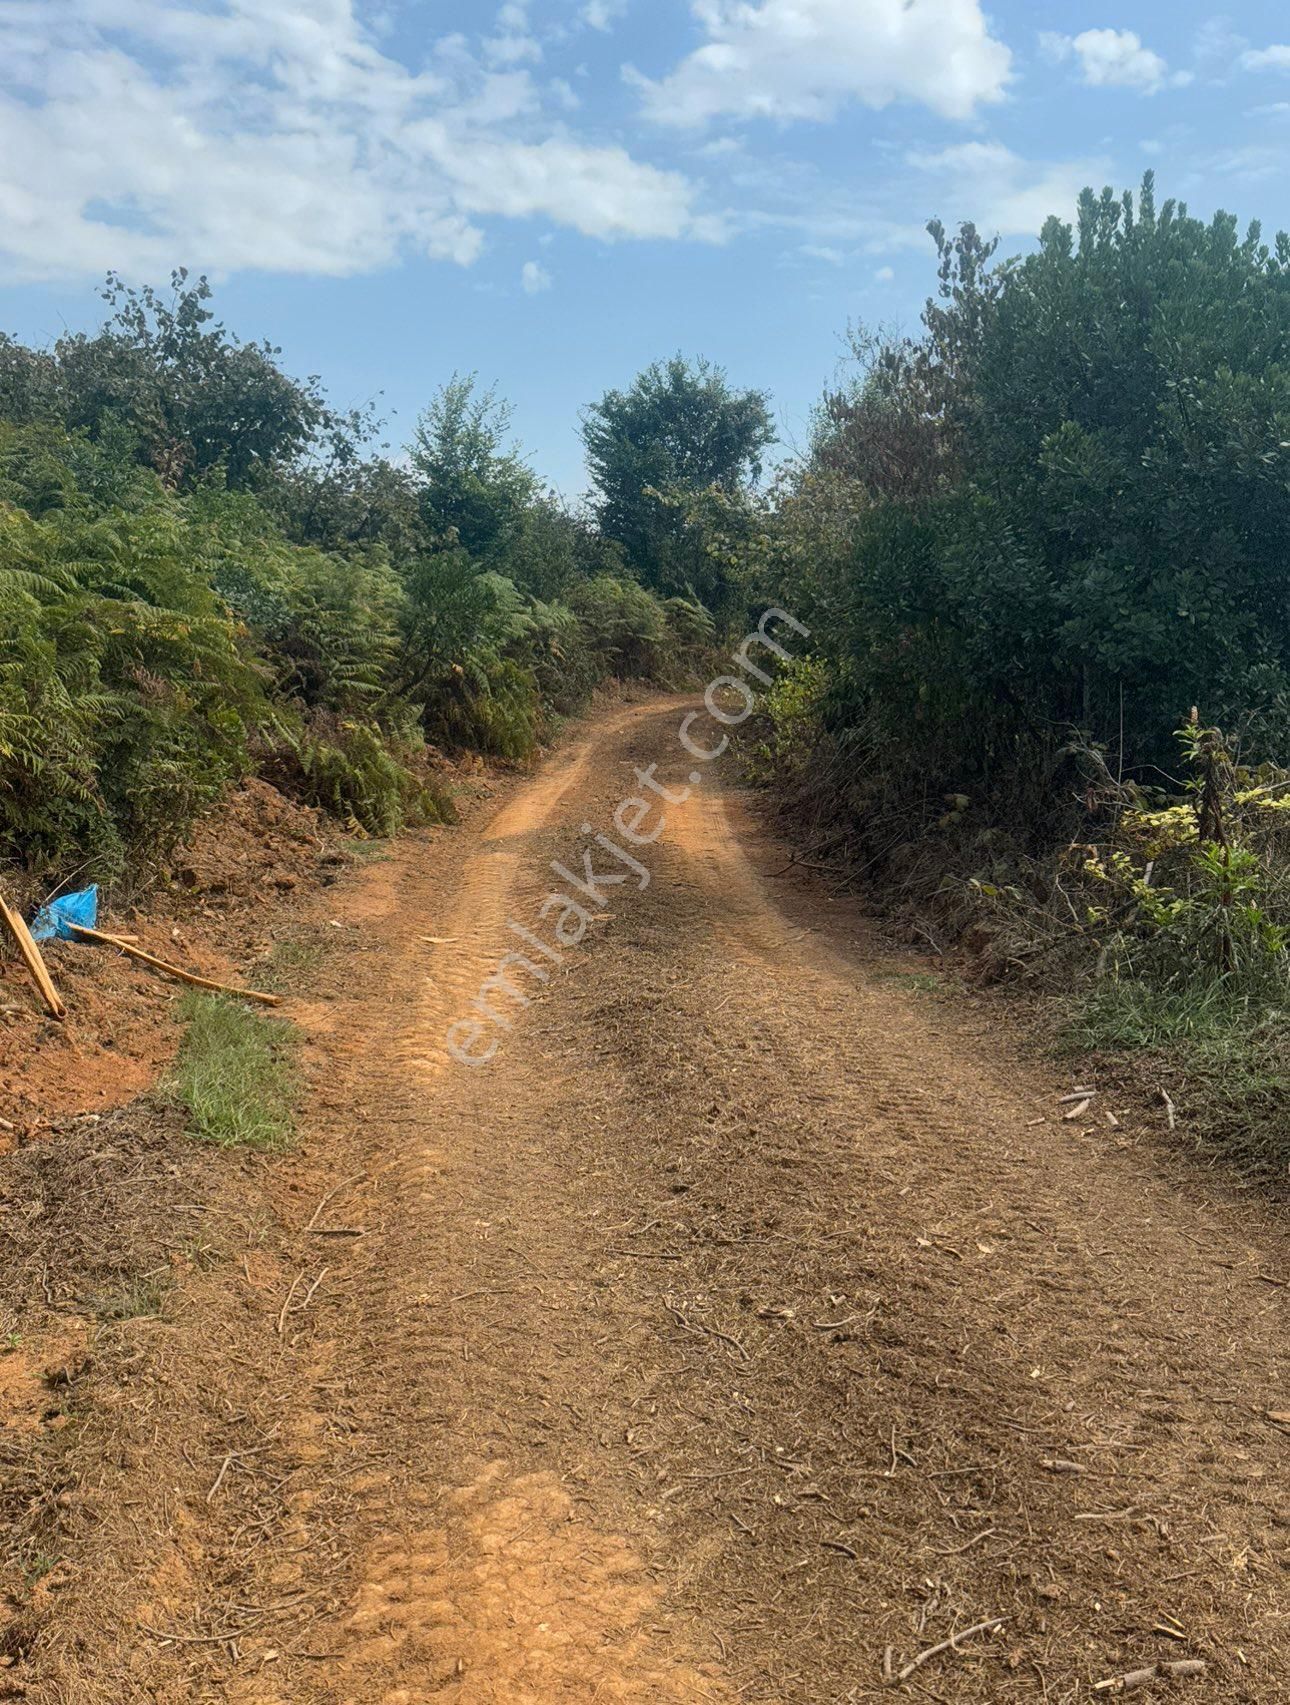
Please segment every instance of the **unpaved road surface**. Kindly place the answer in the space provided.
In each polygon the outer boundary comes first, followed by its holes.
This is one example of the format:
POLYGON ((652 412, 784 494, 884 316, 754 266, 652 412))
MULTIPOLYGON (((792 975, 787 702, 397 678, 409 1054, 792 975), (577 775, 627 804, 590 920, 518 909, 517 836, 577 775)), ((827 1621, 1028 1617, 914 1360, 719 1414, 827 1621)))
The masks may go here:
MULTIPOLYGON (((459 831, 403 845, 327 897, 339 947, 296 1013, 310 1034, 312 1106, 295 1177, 301 1282, 267 1289, 257 1329, 273 1348, 274 1448, 284 1448, 290 1522, 257 1540, 258 1613, 239 1642, 150 1644, 147 1675, 118 1697, 263 1705, 540 1705, 549 1701, 849 1701, 893 1696, 883 1677, 961 1631, 1001 1619, 911 1672, 901 1697, 973 1702, 1091 1699, 1094 1683, 1159 1662, 1205 1661, 1203 1674, 1148 1686, 1138 1697, 1264 1702, 1290 1698, 1285 1589, 1286 1236, 1273 1211, 1163 1155, 1146 1118, 1062 1120, 1062 1072, 1023 1064, 984 1006, 927 992, 854 905, 799 871, 712 767, 667 817, 658 841, 633 851, 649 882, 603 853, 594 868, 625 872, 578 947, 517 976, 532 1004, 491 997, 508 1022, 486 1067, 452 1061, 444 1037, 524 926, 551 939, 552 860, 572 870, 646 767, 678 794, 695 766, 676 743, 680 704, 658 701, 605 716, 459 831)), ((211 1600, 192 1546, 184 1576, 151 1592, 148 1627, 198 1628, 211 1600)), ((234 1474, 197 1511, 214 1520, 234 1474)), ((117 1658, 146 1637, 122 1628, 117 1658)))

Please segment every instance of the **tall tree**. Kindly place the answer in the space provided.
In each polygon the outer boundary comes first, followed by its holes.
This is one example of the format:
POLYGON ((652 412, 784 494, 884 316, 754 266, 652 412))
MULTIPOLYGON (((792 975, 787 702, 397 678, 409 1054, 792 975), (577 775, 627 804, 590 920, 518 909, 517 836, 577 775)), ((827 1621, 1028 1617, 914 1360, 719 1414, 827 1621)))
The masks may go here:
MULTIPOLYGON (((205 277, 192 282, 183 268, 173 273, 170 298, 148 286, 134 289, 110 273, 102 295, 114 312, 97 334, 65 337, 55 345, 53 382, 64 423, 96 436, 124 428, 134 436, 141 457, 173 487, 186 488, 219 469, 232 489, 261 486, 309 453, 329 462, 353 460, 373 424, 366 410, 344 415, 330 408, 317 380, 295 381, 278 367, 279 349, 268 343, 243 344, 218 322, 208 304, 213 293, 205 277)), ((11 387, 16 377, 11 347, 1 367, 11 387)), ((23 374, 29 393, 33 375, 23 374)))
POLYGON ((513 410, 492 388, 480 391, 476 374, 454 375, 435 396, 418 421, 410 456, 420 482, 422 515, 427 526, 437 533, 455 532, 458 544, 484 569, 507 572, 509 558, 524 529, 526 513, 538 498, 538 482, 518 447, 508 441, 513 410))
MULTIPOLYGON (((714 488, 732 494, 751 486, 760 475, 762 454, 775 440, 768 396, 761 391, 732 389, 724 371, 701 359, 691 364, 679 355, 645 369, 627 391, 612 390, 584 413, 582 434, 594 487, 594 508, 602 533, 622 547, 630 567, 647 585, 669 594, 699 591, 705 560, 688 535, 684 499, 714 488)), ((721 588, 708 586, 709 597, 720 596, 721 588)))

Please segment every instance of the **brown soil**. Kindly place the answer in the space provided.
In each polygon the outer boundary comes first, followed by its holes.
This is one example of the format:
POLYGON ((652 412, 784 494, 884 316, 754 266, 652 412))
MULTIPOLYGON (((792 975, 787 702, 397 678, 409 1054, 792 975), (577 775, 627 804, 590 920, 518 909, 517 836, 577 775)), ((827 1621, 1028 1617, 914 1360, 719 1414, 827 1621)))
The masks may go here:
POLYGON ((977 1623, 1002 1622, 925 1662, 897 1692, 952 1701, 1082 1700, 1097 1682, 1159 1662, 1204 1659, 1199 1678, 1146 1685, 1139 1697, 1264 1702, 1290 1697, 1285 1607, 1286 1227, 1272 1207, 1172 1152, 1151 1110, 1063 1120, 1066 1078, 1028 1063, 989 1005, 927 993, 856 905, 810 882, 711 771, 642 857, 651 881, 611 889, 588 934, 521 1013, 484 1069, 452 1063, 443 1038, 515 939, 509 919, 535 929, 553 858, 579 869, 584 822, 606 831, 637 767, 659 760, 666 786, 685 786, 673 702, 601 716, 534 778, 509 780, 456 831, 414 837, 301 906, 297 926, 320 951, 290 1010, 307 1033, 310 1097, 301 1152, 282 1162, 196 1151, 170 1121, 132 1109, 66 1127, 9 1160, 0 1209, 0 1292, 64 1344, 0 1384, 3 1456, 25 1575, 0 1618, 0 1693, 42 1704, 230 1700, 236 1705, 426 1705, 441 1695, 469 1702, 878 1699, 885 1673, 977 1623), (60 1225, 58 1203, 101 1203, 93 1235, 60 1225))
MULTIPOLYGON (((46 943, 42 950, 69 1010, 65 1025, 49 1020, 8 937, 0 941, 0 1113, 14 1131, 0 1130, 0 1149, 39 1135, 62 1116, 124 1106, 148 1088, 172 1056, 180 1033, 172 1015, 182 989, 112 951, 66 942, 46 943)), ((267 784, 252 778, 237 788, 219 808, 202 820, 159 884, 136 904, 121 906, 105 891, 103 927, 138 936, 138 946, 200 975, 237 980, 248 960, 264 955, 321 876, 347 861, 319 812, 289 801, 267 784)), ((20 880, 11 894, 32 912, 42 896, 20 880)))

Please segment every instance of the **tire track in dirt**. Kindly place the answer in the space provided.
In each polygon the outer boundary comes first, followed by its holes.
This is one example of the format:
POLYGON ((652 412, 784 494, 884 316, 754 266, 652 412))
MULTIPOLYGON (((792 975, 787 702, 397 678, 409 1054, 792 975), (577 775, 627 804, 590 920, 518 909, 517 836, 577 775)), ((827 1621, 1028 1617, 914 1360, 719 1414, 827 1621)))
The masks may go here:
POLYGON ((901 987, 909 962, 877 940, 856 907, 782 872, 786 854, 709 775, 648 854, 650 886, 617 890, 611 913, 517 1019, 491 1067, 475 1072, 447 1061, 442 1036, 513 942, 506 921, 532 919, 550 859, 573 852, 583 821, 605 826, 638 765, 673 764, 677 704, 616 713, 514 794, 482 829, 401 851, 354 892, 335 1022, 316 1039, 319 1124, 311 1146, 340 1176, 367 1172, 343 1210, 367 1235, 337 1249, 298 1342, 311 1396, 295 1442, 318 1490, 299 1491, 300 1527, 270 1576, 284 1594, 343 1557, 344 1603, 268 1670, 226 1677, 223 1696, 245 1705, 422 1705, 446 1692, 468 1701, 860 1700, 883 1697, 883 1649, 901 1660, 990 1615, 1006 1625, 919 1671, 914 1693, 969 1702, 1078 1700, 1096 1680, 1163 1658, 1198 1655, 1210 1666, 1188 1699, 1263 1702, 1277 1698, 1288 1660, 1278 1569, 1285 1541, 1284 1433, 1270 1422, 1288 1383, 1282 1291, 1262 1281, 1286 1260, 1285 1229, 1259 1207, 1154 1156, 1145 1135, 1070 1128, 1055 1115, 1056 1080, 1020 1064, 1008 1041, 901 987))
MULTIPOLYGON (((1280 1572, 1286 1520, 1284 1433, 1269 1417, 1286 1382, 1285 1227, 1186 1171, 1162 1176, 1130 1135, 1065 1127, 1037 1076, 991 1045, 883 981, 882 952, 853 908, 793 881, 775 905, 748 855, 782 875, 785 855, 722 796, 703 793, 675 815, 659 872, 652 925, 637 941, 669 964, 669 997, 639 1026, 640 994, 622 999, 615 1062, 631 1071, 623 1096, 690 1111, 650 1133, 671 1155, 683 1207, 652 1209, 698 1247, 682 1264, 705 1318, 740 1347, 738 1396, 725 1410, 730 1431, 746 1431, 749 1407, 777 1417, 772 1455, 788 1436, 805 1489, 796 1510, 799 1544, 834 1545, 877 1579, 875 1592, 780 1553, 764 1578, 764 1598, 812 1633, 792 1674, 781 1643, 764 1661, 772 1697, 869 1698, 881 1623, 898 1651, 911 1649, 892 1593, 922 1600, 912 1641, 1002 1613, 1010 1620, 1009 1674, 956 1675, 952 1697, 996 1699, 1033 1692, 1074 1699, 1089 1682, 1178 1654, 1205 1657, 1211 1673, 1193 1697, 1271 1699, 1287 1673, 1280 1572), (858 1621, 874 1629, 858 1683, 845 1667, 858 1621), (690 894, 690 917, 679 916, 675 896, 690 894)), ((682 1460, 700 1443, 679 1413, 674 1447, 682 1460)))
MULTIPOLYGON (((430 1382, 461 1355, 460 1402, 469 1407, 472 1382, 469 1334, 445 1349, 444 1312, 486 1310, 515 1284, 473 1284, 462 1242, 488 1233, 496 1096, 508 1093, 505 1074, 474 1073, 450 1060, 442 1043, 450 1021, 467 1011, 483 980, 516 943, 506 930, 507 919, 524 916, 546 887, 534 839, 624 731, 660 715, 656 701, 617 713, 515 794, 486 825, 451 885, 400 862, 381 885, 394 898, 360 907, 366 921, 398 927, 385 973, 411 996, 405 1006, 369 1005, 349 1046, 351 1079, 336 1099, 365 1107, 374 1129, 397 1143, 369 1160, 381 1237, 367 1239, 349 1276, 351 1320, 384 1322, 379 1341, 364 1343, 352 1390, 358 1408, 392 1404, 384 1429, 367 1421, 356 1436, 361 1469, 342 1469, 353 1498, 347 1520, 357 1551, 353 1603, 333 1632, 338 1650, 324 1680, 302 1674, 283 1700, 305 1696, 356 1705, 420 1705, 449 1687, 464 1701, 727 1699, 715 1666, 691 1663, 649 1627, 662 1595, 638 1554, 608 1526, 585 1517, 560 1475, 513 1460, 503 1426, 476 1438, 461 1414, 452 1479, 439 1449, 416 1448, 445 1418, 430 1382), (396 1471, 371 1467, 389 1448, 381 1432, 395 1435, 400 1462, 396 1471), (409 1368, 424 1382, 407 1389, 409 1368)), ((344 1359, 330 1350, 321 1357, 331 1391, 344 1359)), ((368 1327, 338 1323, 338 1338, 363 1337, 368 1327)))
POLYGON ((481 830, 482 850, 469 857, 461 872, 459 890, 433 933, 441 939, 420 944, 435 948, 421 982, 415 1020, 396 1041, 402 1063, 430 1077, 457 1067, 442 1042, 452 1017, 463 1014, 501 956, 519 945, 506 932, 506 924, 518 907, 520 879, 528 877, 530 887, 537 872, 527 844, 583 779, 597 754, 640 720, 659 715, 655 704, 621 710, 599 723, 593 736, 559 757, 511 798, 481 830))

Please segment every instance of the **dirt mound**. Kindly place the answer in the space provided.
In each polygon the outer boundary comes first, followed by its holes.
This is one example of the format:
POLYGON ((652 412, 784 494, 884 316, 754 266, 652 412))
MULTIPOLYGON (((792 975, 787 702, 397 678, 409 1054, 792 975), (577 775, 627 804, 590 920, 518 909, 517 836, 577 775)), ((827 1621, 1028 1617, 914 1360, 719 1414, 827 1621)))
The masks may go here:
POLYGON ((266 782, 253 777, 244 782, 198 823, 189 841, 172 862, 172 879, 183 891, 226 905, 262 902, 266 889, 289 892, 314 875, 321 859, 334 856, 340 835, 321 811, 290 800, 266 782))
POLYGON ((14 956, 1 967, 4 1010, 0 1023, 0 1152, 42 1132, 51 1122, 79 1112, 101 1112, 126 1103, 146 1089, 172 1055, 178 1033, 173 1018, 175 991, 115 952, 57 943, 44 947, 49 968, 69 1008, 69 1020, 61 1025, 44 1016, 26 973, 14 956))

